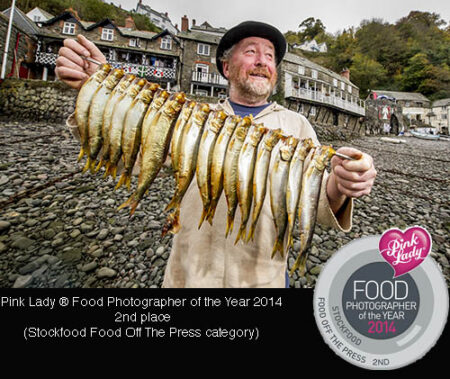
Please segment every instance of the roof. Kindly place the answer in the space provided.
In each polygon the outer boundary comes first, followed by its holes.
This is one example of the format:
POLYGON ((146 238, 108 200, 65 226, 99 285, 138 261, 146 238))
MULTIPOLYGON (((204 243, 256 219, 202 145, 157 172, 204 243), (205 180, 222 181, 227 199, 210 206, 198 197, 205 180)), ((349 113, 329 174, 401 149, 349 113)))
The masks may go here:
POLYGON ((149 13, 153 13, 170 22, 171 22, 170 18, 164 13, 159 12, 151 8, 150 6, 142 4, 143 3, 138 3, 137 7, 144 9, 145 11, 149 13))
POLYGON ((39 7, 35 7, 34 9, 33 7, 33 11, 35 9, 39 10, 42 14, 43 15, 47 18, 49 19, 54 17, 53 15, 39 7))
POLYGON ((371 90, 371 92, 375 92, 378 96, 381 95, 386 95, 386 96, 395 98, 396 100, 411 101, 426 102, 430 102, 430 100, 420 93, 408 92, 386 91, 388 90, 378 90, 374 89, 376 90, 371 90))
POLYGON ((212 26, 206 21, 202 23, 204 24, 198 25, 196 25, 191 27, 191 31, 202 31, 214 33, 225 34, 227 31, 227 29, 223 27, 219 27, 217 28, 212 26))
MULTIPOLYGON (((35 35, 37 34, 39 29, 34 22, 29 19, 19 8, 15 7, 14 10, 14 18, 13 20, 15 25, 21 29, 26 33, 30 35, 35 35)), ((9 21, 9 17, 11 12, 11 7, 2 12, 8 19, 9 21)))
POLYGON ((203 32, 189 31, 187 32, 182 32, 178 34, 178 38, 184 39, 188 39, 203 42, 205 42, 218 45, 221 38, 221 36, 210 34, 203 32))
POLYGON ((444 98, 446 99, 442 99, 434 101, 432 105, 433 109, 435 107, 450 106, 450 98, 444 98))
POLYGON ((148 31, 134 30, 132 30, 128 28, 123 27, 119 27, 119 29, 123 35, 140 38, 147 39, 152 39, 155 35, 156 37, 157 33, 148 31))
POLYGON ((289 62, 301 65, 306 67, 311 68, 326 74, 345 83, 353 86, 354 87, 358 87, 346 78, 339 74, 327 68, 309 60, 302 56, 288 52, 287 52, 283 60, 289 62))

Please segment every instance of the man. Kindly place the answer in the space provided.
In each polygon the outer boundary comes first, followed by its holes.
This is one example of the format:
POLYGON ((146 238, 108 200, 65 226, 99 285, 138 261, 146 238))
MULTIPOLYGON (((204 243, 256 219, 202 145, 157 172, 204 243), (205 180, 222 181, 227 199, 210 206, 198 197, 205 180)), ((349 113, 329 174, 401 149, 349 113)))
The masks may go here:
MULTIPOLYGON (((234 245, 237 229, 228 238, 224 238, 226 218, 226 202, 223 195, 217 207, 213 227, 205 222, 199 231, 196 225, 202 211, 202 203, 194 179, 182 202, 180 217, 182 228, 173 240, 173 246, 166 269, 163 287, 284 287, 287 259, 277 255, 271 260, 271 252, 276 237, 270 207, 270 198, 266 197, 255 234, 255 241, 246 244, 240 243, 234 245)), ((282 128, 284 134, 302 138, 310 137, 318 144, 316 134, 307 120, 300 114, 290 111, 274 102, 269 103, 268 99, 277 81, 277 69, 286 51, 286 42, 284 37, 276 28, 260 22, 246 21, 231 29, 222 37, 217 50, 216 63, 220 72, 229 82, 229 98, 217 105, 229 114, 253 114, 255 121, 271 128, 282 128)), ((318 209, 318 223, 334 227, 343 231, 350 231, 353 199, 370 193, 376 174, 371 157, 351 148, 340 148, 339 152, 349 155, 364 155, 360 160, 346 161, 334 156, 331 163, 331 174, 324 174, 318 209)), ((78 88, 96 68, 80 58, 80 54, 105 62, 105 58, 92 43, 80 35, 77 40, 66 40, 58 58, 56 72, 58 77, 74 88, 78 88)), ((240 213, 236 212, 235 226, 240 224, 240 213)))

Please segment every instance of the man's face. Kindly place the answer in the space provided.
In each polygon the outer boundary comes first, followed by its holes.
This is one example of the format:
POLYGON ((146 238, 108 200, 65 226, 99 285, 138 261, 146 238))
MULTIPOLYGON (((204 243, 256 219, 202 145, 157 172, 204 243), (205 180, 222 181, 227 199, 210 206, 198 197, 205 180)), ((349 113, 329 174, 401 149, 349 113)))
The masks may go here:
POLYGON ((277 81, 277 76, 275 52, 274 46, 269 40, 258 37, 248 37, 236 44, 228 61, 223 62, 223 70, 230 83, 241 95, 247 98, 256 100, 267 99, 270 95, 277 81))

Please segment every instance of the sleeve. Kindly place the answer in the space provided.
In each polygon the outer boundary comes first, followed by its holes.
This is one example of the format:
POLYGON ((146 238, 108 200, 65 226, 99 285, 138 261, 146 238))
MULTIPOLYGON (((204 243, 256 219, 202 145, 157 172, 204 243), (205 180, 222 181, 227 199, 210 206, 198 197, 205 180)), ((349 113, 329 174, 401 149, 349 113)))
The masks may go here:
POLYGON ((76 140, 80 141, 80 136, 78 128, 75 117, 75 113, 73 113, 67 118, 66 123, 66 125, 69 130, 76 140))

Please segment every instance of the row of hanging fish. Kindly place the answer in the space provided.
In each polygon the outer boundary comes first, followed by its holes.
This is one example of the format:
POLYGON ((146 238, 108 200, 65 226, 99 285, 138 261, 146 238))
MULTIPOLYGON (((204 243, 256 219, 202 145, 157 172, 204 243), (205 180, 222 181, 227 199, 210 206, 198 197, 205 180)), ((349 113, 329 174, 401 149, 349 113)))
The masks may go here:
POLYGON ((181 201, 195 176, 203 204, 203 210, 199 226, 206 220, 212 225, 217 204, 223 191, 228 205, 226 236, 232 233, 235 214, 238 207, 241 213, 241 222, 235 243, 241 240, 245 243, 254 239, 255 230, 265 197, 269 193, 276 235, 276 241, 272 253, 272 259, 277 252, 284 256, 284 236, 288 234, 287 250, 292 247, 295 221, 298 217, 301 250, 290 274, 300 267, 301 274, 305 273, 306 253, 312 239, 316 218, 321 183, 324 170, 335 151, 329 146, 315 147, 311 139, 300 140, 291 136, 283 136, 280 129, 270 129, 261 124, 254 123, 252 117, 229 116, 220 110, 213 111, 208 104, 195 102, 186 98, 184 93, 170 93, 153 83, 104 64, 92 75, 81 88, 76 102, 75 115, 81 142, 79 161, 86 155, 87 160, 83 171, 96 172, 105 167, 104 177, 111 175, 115 180, 118 166, 121 161, 124 167, 115 189, 125 185, 130 191, 132 171, 139 156, 140 168, 137 187, 128 200, 118 208, 131 207, 131 215, 155 179, 170 151, 170 155, 176 183, 175 194, 166 208, 169 214, 162 234, 175 233, 180 229, 179 217, 181 201), (269 167, 273 148, 280 142, 280 147, 270 174, 269 167), (309 166, 304 169, 304 162, 309 154, 309 166), (251 226, 247 235, 247 223, 251 226))

